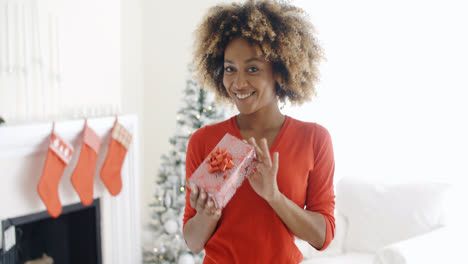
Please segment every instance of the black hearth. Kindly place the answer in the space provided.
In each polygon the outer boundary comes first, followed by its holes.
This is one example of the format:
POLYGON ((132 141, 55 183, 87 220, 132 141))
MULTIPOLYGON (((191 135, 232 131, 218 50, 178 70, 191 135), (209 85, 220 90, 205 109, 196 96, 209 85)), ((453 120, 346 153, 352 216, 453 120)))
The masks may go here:
POLYGON ((80 204, 76 204, 64 207, 61 215, 55 219, 50 217, 47 212, 43 212, 26 216, 8 219, 2 221, 2 232, 5 237, 5 233, 9 228, 13 226, 15 231, 16 241, 15 245, 7 251, 5 247, 5 239, 3 240, 2 252, 3 258, 1 264, 23 264, 27 261, 37 259, 42 257, 44 253, 53 258, 55 264, 102 264, 101 251, 100 220, 100 212, 99 199, 96 199, 90 206, 86 207, 80 204))

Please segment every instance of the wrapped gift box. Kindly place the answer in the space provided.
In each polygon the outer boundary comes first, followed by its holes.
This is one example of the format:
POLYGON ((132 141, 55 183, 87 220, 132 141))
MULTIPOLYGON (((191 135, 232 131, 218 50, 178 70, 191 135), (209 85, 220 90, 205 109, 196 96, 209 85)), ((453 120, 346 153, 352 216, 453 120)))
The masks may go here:
POLYGON ((188 180, 189 186, 194 185, 204 190, 210 198, 214 201, 216 208, 224 208, 235 193, 238 187, 240 187, 245 178, 252 173, 257 164, 254 147, 227 133, 205 159, 188 180))

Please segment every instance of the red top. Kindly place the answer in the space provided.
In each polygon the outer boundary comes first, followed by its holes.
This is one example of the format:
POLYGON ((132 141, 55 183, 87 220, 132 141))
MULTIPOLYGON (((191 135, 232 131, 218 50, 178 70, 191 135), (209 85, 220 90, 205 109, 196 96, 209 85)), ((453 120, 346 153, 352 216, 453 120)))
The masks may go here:
MULTIPOLYGON (((255 193, 248 181, 244 181, 222 212, 221 217, 213 234, 204 247, 206 254, 203 264, 216 263, 299 263, 304 259, 294 242, 294 235, 285 225, 276 213, 265 200, 255 193)), ((270 150, 270 154, 276 151, 280 153, 277 181, 279 189, 284 195, 302 208, 322 214, 326 221, 326 237, 325 244, 320 250, 325 249, 334 238, 335 222, 334 215, 335 199, 333 183, 334 167, 334 157, 331 139, 327 129, 315 123, 302 122, 286 115, 286 119, 270 150)), ((212 125, 206 126, 196 131, 189 140, 186 162, 186 174, 187 180, 226 133, 242 138, 234 116, 225 121, 212 125)), ((183 221, 184 227, 188 220, 196 214, 196 210, 191 207, 189 199, 191 189, 187 188, 185 213, 183 221)))

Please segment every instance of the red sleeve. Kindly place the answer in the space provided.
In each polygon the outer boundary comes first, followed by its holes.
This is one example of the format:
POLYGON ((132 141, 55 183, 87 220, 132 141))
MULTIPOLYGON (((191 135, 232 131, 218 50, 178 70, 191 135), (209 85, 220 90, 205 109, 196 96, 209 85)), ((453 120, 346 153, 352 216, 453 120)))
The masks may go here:
POLYGON ((333 148, 331 138, 329 132, 324 127, 317 125, 313 134, 313 144, 314 166, 313 168, 309 173, 307 192, 306 210, 317 212, 323 215, 326 222, 326 237, 323 247, 317 250, 322 250, 326 249, 334 237, 335 229, 335 220, 334 216, 335 202, 335 198, 333 180, 335 166, 333 148))
MULTIPOLYGON (((204 157, 203 156, 203 151, 200 138, 202 137, 201 135, 205 127, 203 127, 195 132, 191 137, 188 144, 186 155, 186 161, 185 165, 186 171, 186 182, 191 176, 203 161, 204 157)), ((186 199, 184 215, 183 222, 183 229, 185 226, 186 222, 196 214, 196 210, 190 206, 190 196, 191 190, 190 186, 186 184, 186 190, 187 190, 185 199, 186 199)))

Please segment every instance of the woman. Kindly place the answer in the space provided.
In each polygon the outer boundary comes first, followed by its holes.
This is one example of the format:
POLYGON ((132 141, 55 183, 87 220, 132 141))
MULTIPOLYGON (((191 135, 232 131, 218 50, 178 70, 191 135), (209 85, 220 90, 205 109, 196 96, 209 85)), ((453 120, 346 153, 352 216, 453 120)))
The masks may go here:
POLYGON ((196 33, 197 40, 195 54, 196 69, 205 87, 213 88, 217 96, 235 104, 240 113, 224 122, 203 127, 195 132, 190 139, 187 150, 186 171, 187 180, 226 133, 248 141, 255 149, 259 163, 255 172, 243 183, 229 203, 222 211, 216 208, 203 190, 195 186, 188 186, 184 219, 184 237, 189 248, 197 254, 204 248, 206 253, 204 263, 299 263, 304 259, 294 243, 294 235, 307 241, 317 249, 324 250, 333 238, 335 230, 333 177, 334 173, 334 160, 331 140, 328 131, 318 124, 299 121, 281 113, 278 104, 287 100, 294 104, 301 104, 315 94, 315 84, 318 79, 318 64, 323 56, 320 48, 313 34, 313 26, 306 20, 303 10, 287 4, 270 1, 248 1, 243 4, 222 5, 211 8, 196 33))

